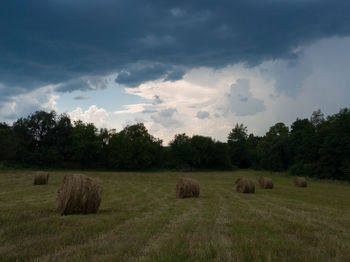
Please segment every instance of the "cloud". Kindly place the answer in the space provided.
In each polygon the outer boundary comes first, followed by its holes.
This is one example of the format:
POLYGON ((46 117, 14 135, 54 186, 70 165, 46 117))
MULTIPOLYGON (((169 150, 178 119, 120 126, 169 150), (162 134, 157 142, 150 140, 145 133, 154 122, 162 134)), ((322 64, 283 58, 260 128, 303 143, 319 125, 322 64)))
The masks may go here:
POLYGON ((100 89, 106 89, 108 84, 108 79, 109 78, 105 77, 87 76, 89 77, 83 77, 76 79, 71 80, 64 83, 60 84, 56 87, 56 91, 59 92, 72 92, 76 90, 85 91, 95 90, 100 89))
MULTIPOLYGON (((172 139, 176 133, 180 133, 208 135, 220 140, 225 141, 229 132, 236 123, 244 123, 248 128, 249 132, 253 132, 257 135, 264 135, 270 126, 278 122, 283 122, 289 125, 297 118, 308 118, 315 109, 321 108, 326 115, 336 113, 340 107, 349 107, 350 87, 350 75, 347 70, 350 66, 350 50, 346 47, 350 45, 350 37, 342 38, 335 37, 318 41, 298 51, 300 55, 291 63, 282 59, 267 61, 252 67, 246 67, 242 64, 231 65, 221 69, 216 69, 205 67, 191 69, 178 81, 149 81, 134 88, 125 88, 128 95, 133 95, 148 105, 141 113, 129 114, 129 118, 142 116, 153 135, 161 138, 166 142, 172 139), (159 111, 177 108, 171 116, 160 116, 159 111), (200 111, 207 112, 211 115, 204 121, 196 116, 200 111), (179 125, 171 123, 174 118, 179 125)), ((170 113, 174 110, 165 112, 170 113)))
POLYGON ((87 100, 91 98, 88 96, 81 95, 73 97, 74 100, 87 100))
POLYGON ((24 2, 20 0, 0 2, 0 24, 5 26, 0 26, 0 83, 7 88, 1 91, 2 103, 9 97, 29 92, 40 87, 50 85, 59 85, 57 92, 70 92, 74 90, 88 90, 105 87, 94 83, 87 83, 84 78, 89 76, 100 77, 115 73, 119 73, 116 81, 124 85, 133 86, 160 78, 175 81, 182 78, 185 72, 193 68, 205 67, 219 69, 233 64, 240 63, 252 66, 268 60, 283 59, 295 59, 298 55, 297 49, 311 44, 318 40, 335 36, 344 37, 350 34, 350 4, 348 0, 280 1, 276 0, 222 1, 218 4, 211 1, 177 1, 175 6, 172 1, 112 1, 108 0, 94 1, 68 1, 56 0, 44 1, 28 0, 24 2), (24 11, 31 16, 23 15, 24 11))
POLYGON ((86 111, 83 111, 82 108, 78 107, 72 111, 67 113, 73 122, 74 121, 80 120, 84 122, 91 123, 93 123, 96 127, 100 128, 103 127, 103 128, 107 127, 107 118, 109 117, 109 113, 104 109, 103 108, 99 108, 95 105, 91 105, 86 111))
POLYGON ((159 95, 154 95, 153 105, 158 105, 162 103, 163 103, 163 102, 160 97, 159 95))
POLYGON ((157 79, 165 79, 165 81, 173 81, 181 79, 185 72, 185 70, 174 67, 170 65, 166 65, 161 63, 146 63, 144 64, 136 64, 129 67, 127 71, 120 72, 115 80, 116 83, 121 84, 132 87, 135 87, 141 84, 141 83, 157 79))
POLYGON ((59 96, 54 93, 54 86, 46 86, 30 92, 29 93, 21 94, 14 96, 8 97, 6 101, 2 104, 0 104, 0 121, 11 121, 16 120, 21 117, 26 117, 27 115, 39 110, 57 110, 56 103, 59 96))
POLYGON ((202 119, 209 118, 210 114, 209 112, 205 111, 198 111, 196 116, 198 117, 196 118, 202 119))
POLYGON ((125 110, 121 110, 117 111, 114 112, 115 115, 126 114, 133 114, 143 112, 145 112, 147 106, 152 106, 152 104, 142 103, 138 104, 124 105, 125 110))
POLYGON ((237 122, 248 126, 248 131, 258 135, 264 135, 273 124, 279 121, 289 125, 297 118, 308 118, 315 109, 321 108, 326 115, 336 113, 340 107, 349 107, 350 87, 350 75, 347 70, 350 66, 350 50, 346 48, 350 43, 350 37, 342 38, 337 37, 318 41, 299 51, 299 55, 292 64, 280 59, 265 62, 253 67, 246 67, 242 64, 231 65, 221 69, 202 67, 189 70, 179 81, 150 81, 135 88, 125 88, 128 95, 133 95, 147 105, 142 112, 128 115, 129 118, 142 117, 147 127, 153 135, 162 139, 167 143, 178 133, 185 133, 189 135, 198 134, 210 136, 225 142, 228 134, 237 122), (207 112, 211 115, 204 121, 196 116, 200 111, 207 112), (293 87, 296 82, 298 87, 293 87), (293 70, 289 71, 292 66, 293 70))
POLYGON ((150 109, 146 109, 144 110, 140 113, 147 114, 152 113, 156 113, 157 111, 158 110, 150 109))
POLYGON ((169 109, 165 109, 161 111, 160 111, 158 115, 165 118, 169 118, 173 116, 175 112, 176 113, 177 112, 176 108, 167 108, 169 109))
POLYGON ((234 113, 238 116, 243 116, 254 115, 257 113, 262 112, 267 109, 264 104, 264 101, 254 98, 250 90, 250 83, 248 79, 238 79, 236 83, 231 85, 230 91, 227 95, 229 106, 229 110, 234 113))
POLYGON ((296 60, 290 61, 281 60, 267 61, 261 64, 259 68, 266 79, 273 79, 277 93, 275 97, 283 93, 293 98, 297 98, 303 92, 303 88, 312 79, 319 88, 327 83, 330 87, 347 89, 350 83, 350 77, 347 71, 349 65, 350 53, 349 49, 347 48, 350 44, 350 37, 342 38, 334 37, 332 38, 322 39, 300 50, 300 54, 296 60))
POLYGON ((154 122, 159 124, 167 128, 175 126, 179 127, 181 125, 180 121, 176 118, 175 114, 177 113, 177 109, 175 108, 167 108, 162 110, 157 113, 152 115, 151 118, 154 122))

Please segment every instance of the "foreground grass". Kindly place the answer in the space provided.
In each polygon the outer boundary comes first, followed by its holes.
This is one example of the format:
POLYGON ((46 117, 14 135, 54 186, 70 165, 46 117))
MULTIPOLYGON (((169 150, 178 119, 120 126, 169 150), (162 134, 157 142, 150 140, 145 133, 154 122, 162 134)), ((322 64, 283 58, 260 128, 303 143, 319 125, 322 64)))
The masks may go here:
POLYGON ((55 211, 55 202, 56 192, 66 172, 51 172, 48 186, 33 186, 33 172, 13 171, 0 171, 0 261, 350 261, 350 188, 348 184, 311 181, 308 188, 295 188, 292 184, 292 178, 282 175, 251 171, 187 173, 135 173, 83 172, 89 176, 99 178, 103 185, 103 197, 99 212, 91 215, 80 215, 60 216, 55 211), (257 180, 260 175, 270 176, 275 181, 275 190, 256 189, 256 194, 240 194, 234 191, 234 180, 243 175, 257 180), (178 178, 183 176, 195 178, 200 182, 201 192, 199 199, 176 199, 174 189, 178 178))

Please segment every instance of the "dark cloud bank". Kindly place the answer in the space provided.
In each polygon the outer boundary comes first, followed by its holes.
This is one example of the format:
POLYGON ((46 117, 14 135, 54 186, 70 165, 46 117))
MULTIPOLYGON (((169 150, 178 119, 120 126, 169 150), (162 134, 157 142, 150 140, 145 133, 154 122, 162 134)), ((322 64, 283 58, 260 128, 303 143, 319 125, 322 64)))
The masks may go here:
POLYGON ((58 87, 58 91, 88 90, 92 87, 87 85, 84 77, 97 77, 112 73, 120 72, 116 82, 130 86, 135 86, 143 82, 160 78, 171 80, 179 79, 188 68, 203 66, 217 68, 243 61, 248 65, 255 65, 267 59, 284 58, 291 58, 295 55, 292 51, 297 47, 325 37, 350 35, 350 3, 346 0, 299 0, 293 1, 281 0, 201 1, 189 0, 185 1, 87 0, 5 0, 0 2, 0 96, 2 100, 9 96, 25 92, 43 85, 65 83, 58 87))

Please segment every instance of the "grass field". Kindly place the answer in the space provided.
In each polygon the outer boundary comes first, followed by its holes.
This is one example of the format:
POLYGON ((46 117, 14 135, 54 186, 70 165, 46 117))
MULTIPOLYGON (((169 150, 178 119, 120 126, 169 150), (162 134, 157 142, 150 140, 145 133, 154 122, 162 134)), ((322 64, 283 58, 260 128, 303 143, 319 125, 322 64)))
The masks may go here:
POLYGON ((102 202, 98 214, 61 216, 55 212, 55 204, 56 192, 64 175, 72 172, 51 172, 48 186, 33 186, 33 172, 13 171, 0 171, 0 261, 350 261, 350 184, 321 181, 310 181, 308 188, 297 188, 293 186, 292 178, 282 174, 250 171, 181 173, 170 172, 156 173, 136 173, 82 172, 89 176, 98 178, 102 181, 103 189, 102 202), (273 178, 276 189, 270 190, 256 189, 256 194, 240 194, 235 191, 234 180, 242 175, 256 180, 262 175, 273 178), (195 178, 199 181, 201 188, 200 198, 196 199, 175 199, 175 186, 178 179, 183 176, 195 178))

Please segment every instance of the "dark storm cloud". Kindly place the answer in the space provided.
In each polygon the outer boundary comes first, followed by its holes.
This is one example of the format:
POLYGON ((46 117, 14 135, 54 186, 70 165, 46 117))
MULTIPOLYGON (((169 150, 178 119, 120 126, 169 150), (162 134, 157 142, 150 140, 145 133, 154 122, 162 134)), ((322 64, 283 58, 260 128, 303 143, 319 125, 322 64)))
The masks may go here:
POLYGON ((185 71, 172 66, 159 63, 154 64, 150 63, 146 63, 142 65, 135 65, 128 67, 128 71, 124 71, 120 72, 114 82, 132 87, 137 86, 144 82, 149 81, 160 78, 164 78, 165 80, 174 81, 182 78, 185 72, 185 71))
POLYGON ((86 0, 2 0, 0 4, 0 83, 11 91, 0 90, 2 97, 28 91, 43 85, 66 83, 58 87, 58 91, 88 90, 92 86, 78 80, 89 75, 98 76, 119 72, 116 82, 131 86, 161 77, 171 81, 181 78, 185 72, 185 68, 204 66, 218 68, 239 62, 255 65, 267 59, 284 58, 293 57, 293 50, 297 47, 325 37, 350 35, 350 2, 343 0, 319 0, 291 1, 283 0, 193 1, 188 1, 86 0), (144 67, 138 67, 141 61, 144 67))
POLYGON ((108 80, 99 77, 93 76, 89 77, 85 77, 73 79, 63 83, 56 88, 56 91, 61 92, 71 92, 77 90, 85 91, 101 89, 106 89, 108 84, 108 80))

